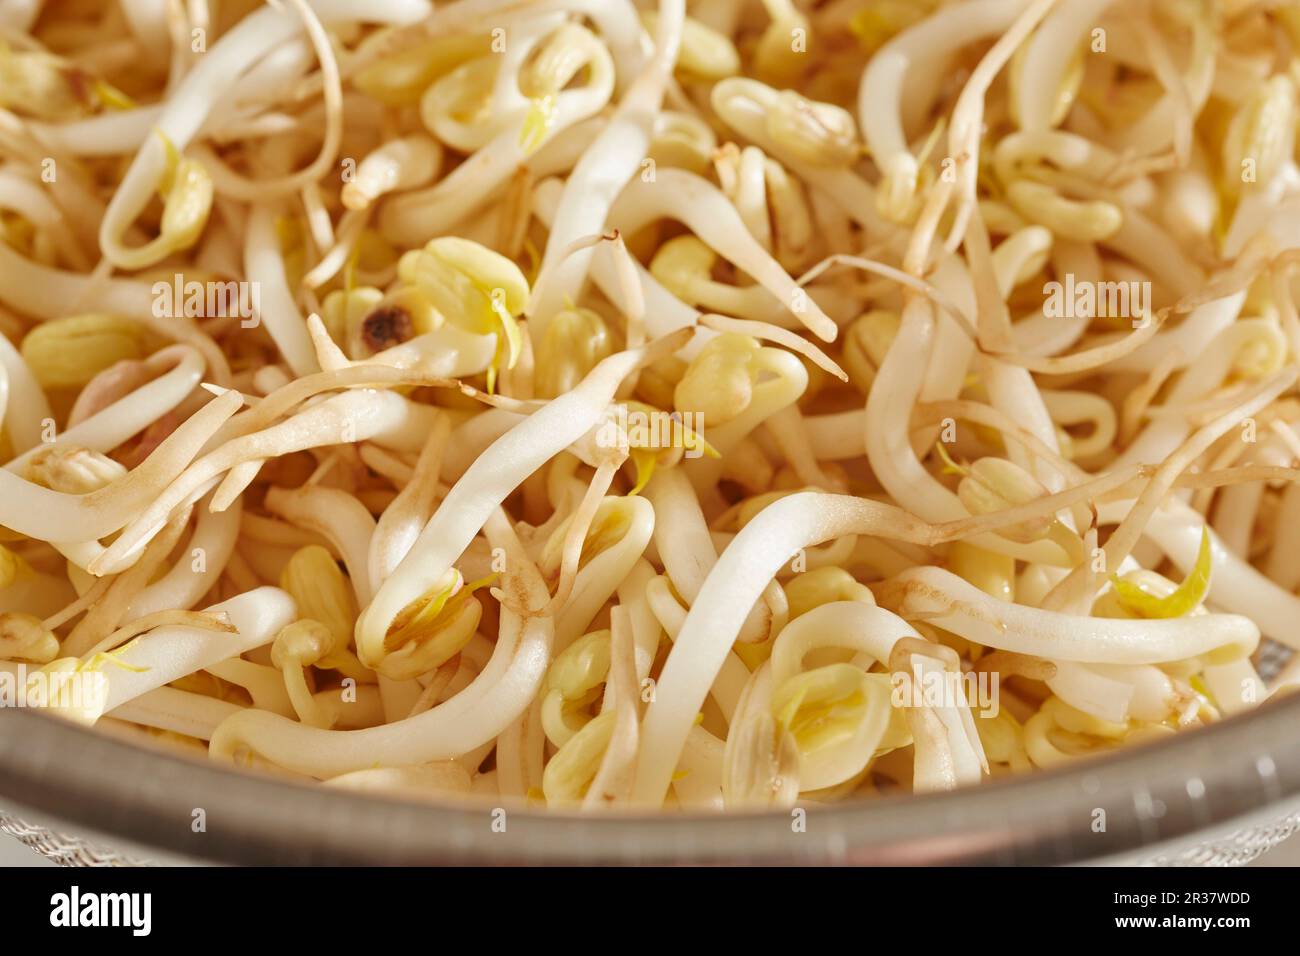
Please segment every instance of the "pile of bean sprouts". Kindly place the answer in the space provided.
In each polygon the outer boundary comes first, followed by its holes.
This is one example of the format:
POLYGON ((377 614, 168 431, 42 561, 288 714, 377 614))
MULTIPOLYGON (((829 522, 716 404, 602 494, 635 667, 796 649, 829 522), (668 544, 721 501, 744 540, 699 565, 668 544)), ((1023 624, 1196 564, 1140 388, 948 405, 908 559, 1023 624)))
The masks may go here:
POLYGON ((750 809, 961 787, 1005 774, 1059 766, 1224 719, 1300 684, 1300 665, 1258 670, 1261 648, 1300 648, 1300 325, 1293 274, 1300 250, 1300 176, 1294 132, 1300 65, 1300 5, 1279 0, 374 0, 5 0, 0 3, 0 620, 0 677, 56 716, 255 771, 431 800, 486 799, 560 809, 750 809))

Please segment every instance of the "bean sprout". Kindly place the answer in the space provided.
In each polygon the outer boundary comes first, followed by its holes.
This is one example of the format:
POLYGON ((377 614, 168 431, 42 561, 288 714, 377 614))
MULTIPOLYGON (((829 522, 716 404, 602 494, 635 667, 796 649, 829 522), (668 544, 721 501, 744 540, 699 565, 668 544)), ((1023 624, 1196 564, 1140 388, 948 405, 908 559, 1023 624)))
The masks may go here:
POLYGON ((787 0, 687 4, 682 0, 294 0, 257 7, 51 1, 4 6, 0 72, 0 668, 54 715, 205 750, 213 760, 368 793, 597 812, 757 810, 977 785, 988 777, 1054 767, 1234 717, 1300 682, 1295 659, 1275 673, 1259 650, 1298 650, 1300 457, 1296 17, 1277 4, 1039 0, 801 4, 787 0))

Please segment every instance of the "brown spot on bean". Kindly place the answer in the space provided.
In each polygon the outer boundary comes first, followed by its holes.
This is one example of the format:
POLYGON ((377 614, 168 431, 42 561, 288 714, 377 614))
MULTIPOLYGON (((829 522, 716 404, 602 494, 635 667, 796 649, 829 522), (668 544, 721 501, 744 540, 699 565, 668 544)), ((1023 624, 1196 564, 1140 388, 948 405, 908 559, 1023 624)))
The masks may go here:
POLYGON ((415 332, 410 314, 404 309, 396 306, 381 306, 366 316, 362 324, 362 340, 375 353, 412 339, 415 332))

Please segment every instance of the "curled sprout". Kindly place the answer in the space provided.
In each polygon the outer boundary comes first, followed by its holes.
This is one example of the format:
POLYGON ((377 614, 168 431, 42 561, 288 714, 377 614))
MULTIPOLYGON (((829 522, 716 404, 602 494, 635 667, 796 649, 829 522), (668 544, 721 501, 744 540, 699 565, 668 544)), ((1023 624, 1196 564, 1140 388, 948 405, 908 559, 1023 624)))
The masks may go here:
POLYGON ((477 334, 495 333, 498 337, 497 363, 489 370, 489 388, 494 384, 498 365, 513 369, 519 358, 522 340, 517 318, 528 305, 529 284, 515 263, 474 242, 454 237, 433 239, 421 250, 405 254, 397 267, 402 280, 422 292, 445 319, 477 334))
POLYGON ((545 40, 520 72, 519 89, 529 99, 529 108, 520 133, 520 147, 525 156, 533 154, 549 136, 556 124, 558 95, 602 48, 590 31, 576 24, 567 23, 545 40))
POLYGON ((313 697, 305 673, 306 668, 318 664, 336 649, 336 640, 331 630, 318 621, 302 619, 282 629, 275 639, 271 650, 272 664, 283 672, 287 691, 300 720, 306 725, 329 728, 335 720, 313 697))
POLYGON ((608 630, 593 632, 577 640, 552 662, 543 686, 541 702, 541 722, 547 737, 557 748, 563 748, 592 718, 583 711, 598 699, 598 692, 605 682, 610 669, 611 653, 611 634, 608 630))
POLYGON ((358 648, 363 663, 394 679, 407 679, 434 670, 463 649, 473 636, 481 615, 482 605, 472 596, 476 590, 487 585, 490 579, 467 583, 454 568, 447 576, 446 583, 437 584, 426 594, 402 610, 394 620, 380 650, 374 649, 369 642, 359 643, 358 648))
POLYGON ((143 246, 121 250, 114 258, 115 265, 127 269, 142 269, 156 264, 174 253, 188 249, 196 243, 204 230, 212 208, 215 191, 212 179, 201 162, 181 155, 168 137, 159 130, 158 135, 164 147, 164 160, 157 190, 163 204, 159 235, 143 246))
POLYGON ((793 737, 800 754, 800 786, 810 789, 834 785, 861 769, 852 765, 832 770, 821 770, 829 754, 849 749, 862 758, 862 763, 872 755, 890 724, 889 679, 882 675, 872 675, 848 664, 832 664, 791 677, 774 689, 771 706, 774 719, 793 737))

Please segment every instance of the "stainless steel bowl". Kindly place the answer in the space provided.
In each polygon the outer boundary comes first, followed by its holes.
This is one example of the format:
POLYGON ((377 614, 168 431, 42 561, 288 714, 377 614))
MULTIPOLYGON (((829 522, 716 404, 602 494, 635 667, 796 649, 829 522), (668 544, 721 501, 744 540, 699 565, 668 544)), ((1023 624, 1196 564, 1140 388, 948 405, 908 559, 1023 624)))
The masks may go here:
POLYGON ((1300 817, 1287 805, 1300 803, 1300 694, 1210 727, 1058 770, 1004 779, 955 793, 880 798, 807 809, 806 820, 788 812, 707 816, 679 814, 584 817, 481 806, 444 806, 393 800, 244 773, 139 746, 30 711, 0 710, 0 806, 24 819, 162 858, 250 864, 488 864, 800 863, 909 864, 968 863, 1037 864, 1161 857, 1176 859, 1188 842, 1200 843, 1199 860, 1221 862, 1224 854, 1244 859, 1298 827, 1300 817), (1207 835, 1278 819, 1265 830, 1206 844, 1207 835))

